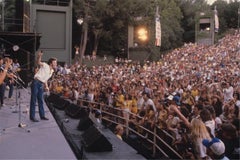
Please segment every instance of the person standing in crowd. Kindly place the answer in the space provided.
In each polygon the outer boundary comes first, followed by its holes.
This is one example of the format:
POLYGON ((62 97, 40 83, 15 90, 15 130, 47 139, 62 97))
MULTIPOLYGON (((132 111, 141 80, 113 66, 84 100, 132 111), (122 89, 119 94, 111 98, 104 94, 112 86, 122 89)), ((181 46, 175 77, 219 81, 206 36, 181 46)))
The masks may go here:
POLYGON ((192 145, 194 152, 195 158, 200 159, 205 159, 207 156, 207 152, 206 148, 202 143, 203 140, 206 139, 210 140, 211 139, 211 135, 210 135, 208 130, 206 126, 202 120, 197 118, 193 118, 190 123, 188 119, 188 118, 183 115, 176 105, 170 105, 170 110, 175 112, 185 125, 187 127, 190 129, 190 134, 189 134, 192 141, 192 145))
POLYGON ((74 48, 75 48, 75 52, 74 63, 79 63, 80 59, 80 50, 79 46, 76 45, 74 48))
POLYGON ((114 131, 116 136, 121 140, 123 140, 122 136, 124 132, 124 129, 122 125, 120 124, 119 124, 115 127, 115 131, 114 131))
POLYGON ((224 103, 228 102, 233 99, 234 88, 231 86, 229 82, 224 82, 222 83, 223 93, 224 99, 224 103))
POLYGON ((225 160, 229 160, 229 158, 225 156, 225 146, 223 142, 219 139, 218 138, 214 138, 210 140, 206 139, 202 140, 202 144, 207 148, 207 153, 209 157, 206 158, 210 159, 216 159, 225 160))
POLYGON ((57 59, 55 58, 50 58, 48 61, 48 63, 42 62, 42 58, 43 52, 39 51, 37 57, 37 63, 39 66, 39 68, 37 72, 35 73, 33 83, 32 81, 31 90, 30 111, 30 120, 34 122, 38 122, 38 121, 35 117, 35 110, 36 100, 38 100, 39 113, 41 121, 42 120, 47 120, 49 119, 45 117, 45 113, 43 105, 43 98, 44 86, 46 91, 48 91, 49 90, 48 85, 48 80, 52 75, 54 71, 54 70, 57 66, 57 59))

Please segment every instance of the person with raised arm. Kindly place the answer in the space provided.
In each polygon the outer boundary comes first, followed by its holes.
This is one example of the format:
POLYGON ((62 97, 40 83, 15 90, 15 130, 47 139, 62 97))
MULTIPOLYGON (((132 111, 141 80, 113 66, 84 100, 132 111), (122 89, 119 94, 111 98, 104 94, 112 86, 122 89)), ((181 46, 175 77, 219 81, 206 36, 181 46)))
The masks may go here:
POLYGON ((42 57, 43 53, 44 52, 40 51, 37 56, 37 64, 39 67, 39 68, 35 74, 34 77, 34 79, 31 85, 31 91, 30 110, 30 120, 34 122, 36 122, 40 121, 35 118, 35 113, 36 101, 38 101, 39 113, 40 119, 43 120, 47 120, 49 119, 45 117, 45 113, 43 103, 43 97, 44 89, 46 90, 44 91, 49 91, 48 84, 48 79, 50 79, 54 71, 54 70, 57 66, 57 59, 55 58, 49 58, 48 63, 42 62, 42 57))

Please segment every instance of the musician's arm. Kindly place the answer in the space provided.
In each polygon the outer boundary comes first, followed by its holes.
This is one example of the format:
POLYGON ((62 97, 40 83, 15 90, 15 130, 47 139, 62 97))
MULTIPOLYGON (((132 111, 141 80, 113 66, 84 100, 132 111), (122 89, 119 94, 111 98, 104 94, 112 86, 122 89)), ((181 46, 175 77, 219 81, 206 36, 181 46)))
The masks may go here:
POLYGON ((0 84, 2 84, 3 83, 5 78, 7 74, 7 69, 4 69, 0 74, 0 84))
POLYGON ((5 67, 1 73, 0 74, 0 84, 2 84, 3 83, 5 78, 6 78, 8 70, 10 67, 12 63, 13 62, 9 59, 6 59, 5 63, 5 67))
POLYGON ((41 66, 43 65, 42 58, 43 52, 41 50, 40 52, 38 52, 37 59, 37 63, 40 67, 41 66))

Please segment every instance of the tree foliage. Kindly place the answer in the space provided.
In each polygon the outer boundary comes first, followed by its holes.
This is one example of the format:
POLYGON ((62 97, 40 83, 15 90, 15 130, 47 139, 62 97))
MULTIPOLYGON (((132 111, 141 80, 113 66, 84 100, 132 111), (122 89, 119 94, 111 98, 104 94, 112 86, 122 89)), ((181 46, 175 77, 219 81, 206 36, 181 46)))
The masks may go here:
POLYGON ((183 18, 181 22, 181 25, 184 31, 183 38, 183 42, 194 42, 195 40, 195 17, 197 13, 204 11, 204 12, 209 11, 210 8, 209 7, 205 0, 176 0, 176 1, 178 5, 181 9, 182 15, 183 13, 183 18))
POLYGON ((80 5, 75 5, 75 9, 77 10, 79 15, 89 16, 88 23, 84 24, 90 29, 87 32, 93 33, 93 39, 88 38, 89 42, 87 43, 94 43, 94 50, 100 52, 111 52, 111 54, 115 55, 127 49, 128 25, 138 26, 139 25, 148 26, 150 38, 150 40, 147 47, 151 49, 153 52, 158 54, 162 50, 167 50, 175 48, 186 42, 195 42, 195 22, 196 14, 200 12, 212 12, 215 5, 217 6, 220 24, 220 32, 225 32, 227 28, 237 28, 237 12, 238 4, 237 0, 231 1, 228 3, 222 0, 217 0, 211 7, 207 4, 206 0, 79 0, 75 2, 82 4, 80 5), (161 48, 154 47, 155 19, 156 6, 159 6, 160 17, 162 33, 162 43, 161 48), (94 6, 86 8, 87 6, 83 4, 91 1, 95 1, 94 6))
POLYGON ((3 0, 5 1, 1 1, 0 6, 1 22, 1 30, 3 30, 3 27, 2 29, 3 24, 2 23, 4 23, 4 29, 5 31, 12 30, 14 27, 14 23, 17 23, 13 20, 17 20, 15 19, 16 11, 16 5, 15 7, 16 0, 3 0), (2 22, 2 18, 4 18, 4 22, 2 22), (2 15, 3 14, 5 15, 2 15))
POLYGON ((159 0, 160 11, 162 31, 162 46, 161 46, 163 50, 171 49, 177 47, 182 44, 182 38, 183 30, 181 26, 182 14, 180 9, 177 5, 177 3, 173 0, 165 0, 161 1, 159 0))

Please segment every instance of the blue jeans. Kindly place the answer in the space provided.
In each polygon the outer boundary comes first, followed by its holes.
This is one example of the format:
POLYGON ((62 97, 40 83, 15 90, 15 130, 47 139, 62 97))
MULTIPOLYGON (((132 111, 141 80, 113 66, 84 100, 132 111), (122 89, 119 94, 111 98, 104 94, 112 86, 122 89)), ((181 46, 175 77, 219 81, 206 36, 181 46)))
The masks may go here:
POLYGON ((43 99, 44 85, 43 83, 37 80, 33 80, 31 87, 31 92, 30 109, 30 119, 35 119, 35 115, 36 101, 38 102, 38 105, 40 118, 45 117, 45 113, 43 105, 43 99))

